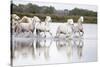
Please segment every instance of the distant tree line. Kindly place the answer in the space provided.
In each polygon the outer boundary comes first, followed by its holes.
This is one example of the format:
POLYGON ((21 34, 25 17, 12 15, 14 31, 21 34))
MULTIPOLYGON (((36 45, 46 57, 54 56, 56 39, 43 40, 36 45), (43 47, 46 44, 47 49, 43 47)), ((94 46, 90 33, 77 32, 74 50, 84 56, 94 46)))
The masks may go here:
POLYGON ((97 23, 97 12, 92 11, 85 9, 73 8, 75 9, 70 10, 66 9, 62 10, 57 10, 52 6, 39 6, 35 4, 30 3, 26 4, 19 4, 17 5, 13 3, 11 3, 11 14, 15 13, 19 15, 20 17, 27 16, 31 17, 36 16, 38 16, 42 21, 44 19, 46 15, 50 15, 51 16, 53 21, 56 22, 65 22, 68 20, 66 19, 72 18, 76 21, 74 22, 77 22, 77 20, 79 17, 80 16, 84 16, 85 18, 85 23, 97 23))
POLYGON ((22 4, 16 5, 12 3, 11 5, 12 7, 12 13, 17 13, 15 12, 24 13, 33 13, 34 14, 38 13, 42 14, 40 13, 47 14, 53 14, 55 10, 55 8, 51 6, 50 7, 46 6, 43 6, 41 7, 37 5, 30 3, 29 3, 25 5, 22 4))
POLYGON ((69 10, 69 15, 76 15, 89 16, 95 16, 96 17, 97 16, 97 12, 92 11, 84 9, 75 8, 73 9, 70 11, 69 10))

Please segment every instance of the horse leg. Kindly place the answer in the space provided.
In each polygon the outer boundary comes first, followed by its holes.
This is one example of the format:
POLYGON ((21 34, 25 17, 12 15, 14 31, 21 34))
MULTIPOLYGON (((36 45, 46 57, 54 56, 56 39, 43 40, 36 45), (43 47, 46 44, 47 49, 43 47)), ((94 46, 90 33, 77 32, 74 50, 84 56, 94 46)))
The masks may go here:
POLYGON ((30 36, 31 34, 33 38, 33 35, 34 29, 30 29, 29 33, 30 31, 30 36))
POLYGON ((79 31, 79 36, 83 36, 84 32, 83 30, 79 30, 78 33, 79 31), (82 33, 82 34, 81 35, 81 33, 82 33))
POLYGON ((77 31, 74 31, 73 35, 74 33, 74 37, 76 37, 77 33, 77 31))
POLYGON ((58 33, 56 31, 56 36, 54 37, 58 37, 58 33))
POLYGON ((44 31, 44 36, 46 39, 46 31, 44 31))
POLYGON ((79 38, 81 35, 80 30, 79 32, 78 30, 79 38))
POLYGON ((56 33, 56 34, 57 39, 60 35, 60 32, 58 30, 56 33))
POLYGON ((36 30, 34 27, 32 30, 32 34, 34 35, 34 33, 36 30))
POLYGON ((69 34, 69 39, 73 38, 72 37, 72 33, 69 34))
POLYGON ((59 38, 61 33, 58 33, 57 37, 59 38))
POLYGON ((68 33, 66 33, 66 38, 70 38, 70 34, 68 33))
POLYGON ((16 27, 15 31, 16 33, 16 35, 17 37, 20 32, 20 28, 18 27, 16 27))
POLYGON ((81 36, 85 35, 84 34, 84 31, 82 29, 81 33, 82 31, 82 35, 81 36))
POLYGON ((36 35, 39 36, 39 31, 40 30, 36 29, 36 35))
POLYGON ((55 37, 58 38, 60 34, 58 33, 57 32, 55 37))
POLYGON ((52 34, 49 30, 49 33, 52 37, 52 34))
POLYGON ((30 30, 29 33, 31 36, 33 32, 33 30, 30 30))

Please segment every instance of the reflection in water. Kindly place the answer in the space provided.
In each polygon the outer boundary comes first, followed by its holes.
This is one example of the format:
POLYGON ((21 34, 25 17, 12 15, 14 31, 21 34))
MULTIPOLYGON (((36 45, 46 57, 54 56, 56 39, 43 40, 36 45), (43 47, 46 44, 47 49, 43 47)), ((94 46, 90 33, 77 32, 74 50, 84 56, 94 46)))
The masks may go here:
MULTIPOLYGON (((84 62, 97 61, 97 34, 96 36, 97 30, 97 25, 95 24, 85 24, 83 25, 85 34, 84 35, 84 41, 83 39, 67 40, 64 39, 60 40, 61 39, 57 40, 55 39, 57 38, 51 39, 53 40, 47 39, 45 41, 45 37, 44 39, 40 38, 42 39, 36 39, 32 37, 34 39, 30 40, 32 38, 30 37, 28 41, 27 39, 29 38, 26 38, 22 37, 24 38, 17 37, 19 38, 14 37, 12 41, 13 41, 11 47, 11 55, 12 53, 11 57, 13 66, 27 65, 31 65, 46 64, 62 63, 75 62, 84 62)), ((54 36, 55 36, 55 33, 56 27, 60 25, 61 23, 54 24, 52 23, 50 27, 51 27, 51 31, 54 36)))
POLYGON ((14 41, 13 52, 13 59, 16 59, 20 57, 20 56, 24 57, 28 57, 28 55, 32 55, 34 59, 35 58, 38 57, 42 55, 43 52, 45 59, 48 59, 49 57, 49 50, 51 43, 52 45, 52 39, 49 43, 49 39, 48 41, 46 40, 33 40, 32 42, 22 41, 14 41))
POLYGON ((72 49, 76 49, 77 51, 77 55, 80 60, 82 56, 82 49, 84 44, 83 39, 71 40, 57 40, 53 41, 50 39, 45 40, 47 39, 36 39, 30 42, 24 41, 14 41, 13 44, 13 54, 12 52, 13 56, 12 60, 16 62, 16 60, 18 60, 20 58, 25 58, 22 60, 26 61, 28 60, 25 60, 26 58, 31 57, 32 57, 32 58, 34 62, 35 62, 38 58, 41 62, 45 60, 46 61, 50 61, 51 57, 52 59, 55 54, 55 56, 59 56, 59 53, 61 55, 65 54, 63 55, 66 55, 66 61, 71 62, 72 62, 72 59, 74 50, 72 49), (56 53, 54 53, 55 51, 51 52, 51 51, 56 49, 57 48, 56 52, 57 50, 58 53, 54 54, 56 53), (54 55, 52 55, 53 53, 54 55), (53 48, 54 47, 56 48, 53 48))
POLYGON ((23 41, 25 42, 21 41, 23 42, 19 41, 14 41, 13 50, 13 59, 17 59, 17 58, 21 57, 25 58, 29 56, 28 55, 34 56, 32 57, 34 58, 35 57, 34 52, 34 48, 33 43, 35 42, 29 42, 23 41))
MULTIPOLYGON (((41 56, 42 54, 42 52, 46 60, 47 59, 49 58, 49 50, 51 43, 52 45, 52 39, 49 43, 49 39, 48 41, 46 40, 36 40, 36 50, 37 56, 41 56)), ((34 43, 34 45, 35 45, 35 44, 34 43)))
POLYGON ((82 55, 82 52, 84 44, 83 40, 79 39, 81 40, 75 40, 74 44, 75 43, 76 46, 77 44, 77 54, 79 59, 81 59, 82 55))
POLYGON ((63 51, 62 50, 65 52, 68 59, 68 62, 72 62, 72 55, 74 51, 73 52, 73 48, 78 47, 76 48, 78 57, 80 60, 82 56, 82 49, 84 44, 83 39, 79 39, 77 40, 57 40, 56 43, 57 48, 59 52, 61 53, 63 53, 59 51, 63 51))
POLYGON ((56 44, 58 51, 61 53, 65 52, 65 53, 67 57, 69 62, 71 60, 72 52, 72 41, 70 40, 65 40, 61 41, 63 40, 59 40, 55 42, 57 43, 56 44), (64 52, 60 52, 62 50, 64 52))

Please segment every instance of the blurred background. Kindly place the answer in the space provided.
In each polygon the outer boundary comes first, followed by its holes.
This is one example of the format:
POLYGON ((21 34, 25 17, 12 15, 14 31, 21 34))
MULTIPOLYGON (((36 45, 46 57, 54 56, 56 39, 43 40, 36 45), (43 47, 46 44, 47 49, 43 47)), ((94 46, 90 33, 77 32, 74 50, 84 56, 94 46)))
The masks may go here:
POLYGON ((43 3, 39 2, 35 2, 29 1, 30 2, 25 1, 21 1, 15 0, 11 2, 11 7, 12 11, 11 14, 15 13, 16 14, 21 17, 26 16, 30 17, 37 16, 43 21, 47 15, 51 16, 51 17, 54 23, 55 22, 64 22, 68 21, 66 20, 70 18, 74 19, 74 22, 78 22, 77 21, 80 16, 84 16, 85 21, 83 22, 86 23, 92 23, 97 24, 97 9, 96 11, 97 6, 93 5, 86 5, 82 4, 84 5, 74 4, 60 4, 49 2, 51 3, 41 2, 43 3))

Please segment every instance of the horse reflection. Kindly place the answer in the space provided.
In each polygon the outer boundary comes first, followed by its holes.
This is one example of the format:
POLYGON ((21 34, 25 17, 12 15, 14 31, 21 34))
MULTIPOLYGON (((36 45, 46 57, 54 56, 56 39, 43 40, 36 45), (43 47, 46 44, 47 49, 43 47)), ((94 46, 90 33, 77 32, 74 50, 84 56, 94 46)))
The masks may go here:
POLYGON ((76 45, 78 58, 81 59, 83 52, 82 54, 84 43, 83 39, 77 39, 79 40, 74 40, 74 44, 76 45))
POLYGON ((73 44, 72 40, 60 40, 56 41, 56 44, 58 51, 62 53, 64 52, 65 53, 67 57, 69 62, 71 61, 72 55, 72 47, 73 49, 72 44, 73 44), (62 51, 63 52, 61 52, 61 51, 62 51))
POLYGON ((13 44, 13 54, 12 52, 13 57, 12 55, 13 59, 17 59, 21 57, 22 58, 26 58, 31 56, 33 59, 38 59, 42 57, 44 57, 46 59, 50 58, 49 57, 49 49, 52 42, 52 40, 46 40, 42 39, 42 40, 37 39, 31 42, 23 41, 14 41, 13 44))
POLYGON ((35 57, 34 53, 34 49, 33 42, 35 41, 31 42, 21 41, 14 41, 13 48, 13 59, 19 59, 17 58, 21 57, 25 58, 29 56, 35 57))
POLYGON ((49 57, 49 49, 51 45, 52 41, 53 40, 36 40, 36 52, 38 57, 43 55, 45 59, 48 59, 49 57))
POLYGON ((77 51, 77 55, 80 60, 82 56, 82 51, 84 43, 82 39, 76 39, 74 40, 57 40, 56 43, 57 48, 60 53, 62 54, 63 52, 67 54, 66 55, 69 63, 70 62, 71 62, 74 55, 73 56, 73 52, 76 52, 72 49, 74 49, 77 51), (76 47, 77 48, 75 48, 75 47, 76 47))

